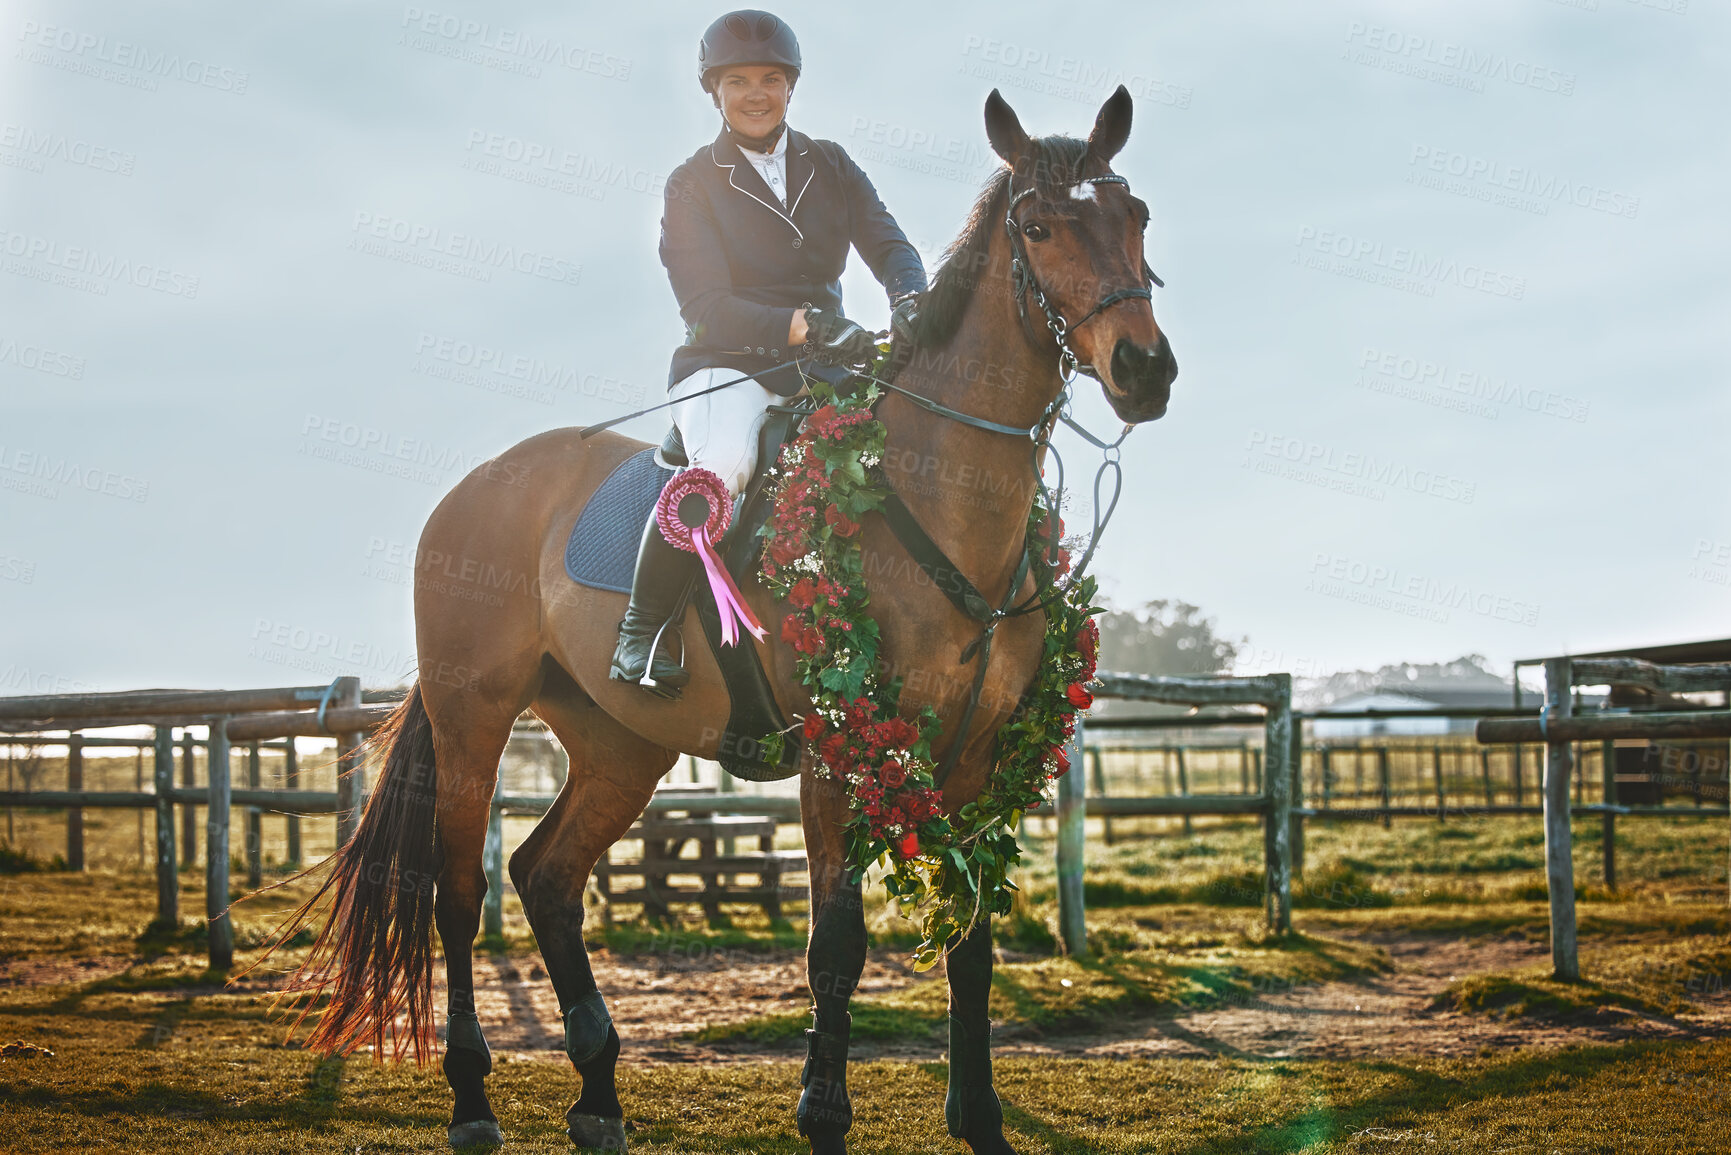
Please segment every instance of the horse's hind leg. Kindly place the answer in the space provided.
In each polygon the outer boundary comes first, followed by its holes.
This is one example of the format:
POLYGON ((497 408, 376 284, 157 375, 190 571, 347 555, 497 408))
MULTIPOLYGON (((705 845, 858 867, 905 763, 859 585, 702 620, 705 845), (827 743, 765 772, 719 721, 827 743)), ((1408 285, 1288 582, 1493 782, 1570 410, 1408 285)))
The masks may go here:
POLYGON ((992 1084, 988 1008, 993 966, 992 937, 989 915, 983 916, 968 936, 950 947, 945 962, 950 995, 949 1022, 949 1070, 945 1114, 949 1134, 965 1141, 976 1155, 1015 1155, 1002 1133, 1002 1108, 992 1084))
POLYGON ((510 872, 559 999, 567 1053, 582 1079, 581 1095, 567 1112, 568 1134, 576 1146, 624 1151, 623 1110, 614 1081, 621 1044, 593 974, 583 936, 583 894, 594 865, 643 812, 658 782, 677 759, 677 753, 636 736, 587 700, 569 681, 552 676, 533 707, 564 745, 570 760, 568 778, 555 803, 511 858, 510 872))
POLYGON ((437 825, 443 860, 436 888, 435 923, 445 954, 448 991, 447 1037, 443 1069, 455 1099, 448 1135, 453 1147, 504 1141, 483 1087, 493 1062, 474 1009, 473 948, 487 886, 483 863, 485 836, 500 759, 517 712, 494 705, 481 712, 471 700, 449 699, 433 709, 435 743, 440 774, 437 793, 437 825))

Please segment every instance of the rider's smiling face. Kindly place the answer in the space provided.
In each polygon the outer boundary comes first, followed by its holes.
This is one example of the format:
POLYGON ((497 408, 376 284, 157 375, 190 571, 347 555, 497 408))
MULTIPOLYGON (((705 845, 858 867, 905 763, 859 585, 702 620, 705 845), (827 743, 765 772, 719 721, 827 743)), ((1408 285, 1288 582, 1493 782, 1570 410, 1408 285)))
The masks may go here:
POLYGON ((717 79, 713 97, 733 130, 748 138, 759 139, 767 135, 784 118, 792 87, 783 68, 772 65, 743 65, 727 68, 717 79))

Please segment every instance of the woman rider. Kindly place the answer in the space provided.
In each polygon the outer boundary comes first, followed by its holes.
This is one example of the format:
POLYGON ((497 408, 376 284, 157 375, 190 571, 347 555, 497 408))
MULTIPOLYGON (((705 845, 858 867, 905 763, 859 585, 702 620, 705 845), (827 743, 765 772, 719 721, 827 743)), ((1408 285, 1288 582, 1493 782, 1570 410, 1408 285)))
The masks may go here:
MULTIPOLYGON (((790 28, 770 13, 744 9, 719 17, 704 33, 698 51, 698 77, 723 117, 720 133, 673 172, 667 180, 659 250, 687 328, 686 342, 673 353, 669 379, 672 414, 690 465, 718 473, 735 497, 748 484, 757 465, 758 435, 768 405, 803 392, 808 376, 836 383, 875 354, 874 337, 842 314, 840 280, 851 245, 891 297, 893 333, 910 337, 918 294, 927 286, 921 260, 861 170, 838 144, 794 131, 786 125, 785 111, 801 69, 799 46, 790 28), (757 376, 699 397, 698 393, 744 374, 757 376)), ((614 680, 642 682, 652 646, 698 564, 698 558, 665 542, 652 515, 643 532, 630 598, 610 672, 614 680)), ((646 689, 677 698, 690 676, 664 645, 656 650, 646 689)))

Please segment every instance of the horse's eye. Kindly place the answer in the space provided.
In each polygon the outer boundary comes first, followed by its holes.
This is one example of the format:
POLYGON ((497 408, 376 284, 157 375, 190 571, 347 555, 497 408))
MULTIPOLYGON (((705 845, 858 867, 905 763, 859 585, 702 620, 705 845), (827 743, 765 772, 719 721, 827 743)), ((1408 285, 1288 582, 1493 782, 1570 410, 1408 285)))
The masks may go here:
POLYGON ((1049 229, 1037 222, 1029 222, 1023 226, 1023 232, 1026 237, 1036 242, 1046 240, 1050 235, 1049 229))

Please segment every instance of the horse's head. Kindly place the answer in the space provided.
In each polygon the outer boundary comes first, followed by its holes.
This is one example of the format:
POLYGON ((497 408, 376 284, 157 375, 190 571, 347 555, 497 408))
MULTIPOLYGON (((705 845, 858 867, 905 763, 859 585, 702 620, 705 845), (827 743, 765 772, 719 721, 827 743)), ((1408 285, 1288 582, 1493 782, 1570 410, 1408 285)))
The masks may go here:
POLYGON ((1177 367, 1168 339, 1154 320, 1150 285, 1159 283, 1144 258, 1143 239, 1150 209, 1109 166, 1129 136, 1133 101, 1123 85, 1103 104, 1087 142, 1058 136, 1031 140, 1008 103, 994 89, 985 105, 986 128, 993 150, 1010 165, 1004 228, 1026 275, 1015 282, 1020 307, 1040 331, 1054 321, 1066 329, 1069 346, 1082 366, 1091 366, 1116 414, 1130 424, 1156 419, 1165 413, 1177 367))

